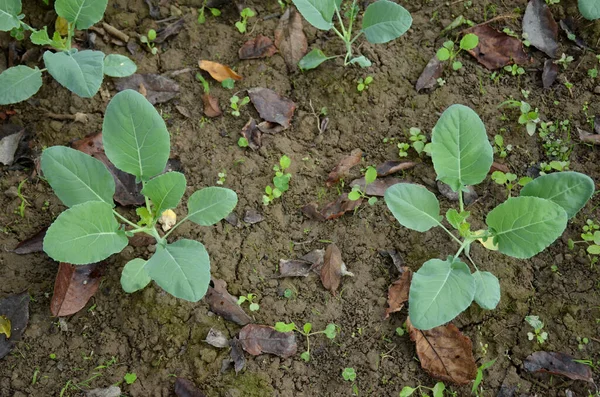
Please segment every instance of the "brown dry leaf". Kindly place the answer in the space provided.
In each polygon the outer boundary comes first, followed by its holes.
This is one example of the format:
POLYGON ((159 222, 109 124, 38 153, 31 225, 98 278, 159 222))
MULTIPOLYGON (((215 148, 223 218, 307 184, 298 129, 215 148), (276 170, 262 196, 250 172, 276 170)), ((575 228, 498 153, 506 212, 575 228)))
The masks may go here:
POLYGON ((385 318, 388 319, 390 314, 400 311, 404 306, 404 304, 408 301, 410 285, 412 280, 412 271, 407 267, 403 267, 401 278, 394 282, 388 289, 388 308, 385 313, 385 318))
POLYGON ((320 212, 324 219, 329 220, 336 219, 342 216, 347 212, 352 211, 356 208, 359 207, 363 200, 362 198, 358 200, 354 201, 350 200, 346 192, 338 197, 335 201, 326 205, 320 212))
POLYGON ((442 76, 444 65, 442 61, 441 62, 437 56, 438 55, 434 55, 427 64, 424 69, 422 73, 418 79, 415 86, 416 91, 418 92, 423 89, 429 89, 435 87, 437 84, 437 80, 442 76))
POLYGON ((209 94, 203 94, 201 98, 204 106, 204 112, 207 117, 212 118, 217 117, 222 115, 222 112, 219 106, 218 98, 215 97, 209 94))
POLYGON ((71 142, 70 146, 75 149, 92 156, 98 153, 104 153, 104 150, 102 138, 102 133, 93 133, 95 134, 90 134, 83 138, 71 142))
POLYGON ((258 87, 247 90, 252 102, 262 119, 269 122, 278 124, 285 129, 289 128, 296 106, 294 102, 287 98, 281 96, 271 89, 258 87))
POLYGON ((184 106, 180 105, 176 105, 175 107, 181 115, 182 115, 187 118, 191 118, 192 116, 188 108, 184 106))
POLYGON ((139 84, 138 92, 143 96, 146 98, 147 98, 148 92, 143 82, 139 84))
POLYGON ((459 385, 464 385, 468 384, 474 380, 476 375, 477 369, 472 351, 472 343, 470 339, 459 331, 457 327, 452 324, 441 326, 425 331, 419 330, 413 327, 409 318, 406 319, 406 326, 411 338, 416 343, 416 351, 423 369, 431 376, 437 379, 447 382, 452 382, 459 385))
POLYGON ((341 278, 344 276, 354 276, 352 273, 348 272, 345 264, 342 260, 341 252, 335 244, 330 244, 325 251, 323 265, 321 269, 320 276, 323 286, 327 289, 335 296, 337 290, 341 282, 341 278))
POLYGON ((514 63, 520 65, 528 64, 532 62, 532 58, 524 51, 522 42, 517 38, 510 36, 491 27, 487 24, 481 24, 465 30, 464 34, 471 33, 476 34, 479 38, 479 43, 475 49, 467 51, 480 63, 490 70, 494 70, 514 63))
POLYGON ((550 9, 544 0, 531 0, 526 9, 522 22, 523 32, 527 34, 527 39, 532 45, 552 58, 557 58, 559 48, 558 39, 558 25, 554 19, 550 9))
POLYGON ((16 157, 19 157, 16 154, 19 148, 22 139, 25 134, 25 128, 17 125, 9 124, 0 127, 0 163, 7 165, 12 165, 16 157))
POLYGON ((262 35, 260 35, 255 38, 248 41, 242 45, 238 52, 239 58, 244 60, 249 59, 256 59, 270 57, 274 55, 277 51, 277 49, 270 38, 262 35))
POLYGON ((43 240, 47 231, 48 227, 44 227, 34 235, 20 242, 15 248, 12 252, 19 254, 26 254, 43 251, 43 240))
POLYGON ((85 307, 90 298, 94 295, 98 288, 105 268, 104 262, 100 262, 86 265, 74 265, 62 262, 59 265, 50 307, 51 312, 53 316, 60 317, 71 315, 76 313, 85 307))
POLYGON ((326 186, 330 187, 336 184, 341 179, 345 178, 348 174, 350 169, 360 163, 363 154, 361 149, 354 149, 349 155, 343 158, 333 170, 329 173, 328 178, 326 182, 326 186))
POLYGON ((250 354, 256 356, 264 353, 273 354, 283 358, 287 358, 296 354, 297 350, 296 337, 293 331, 284 333, 276 331, 273 327, 262 325, 252 324, 248 324, 239 332, 239 340, 244 350, 250 354))
POLYGON ((227 66, 219 63, 205 60, 200 60, 199 65, 200 69, 206 71, 210 74, 212 78, 219 82, 222 82, 230 78, 237 81, 242 80, 242 76, 239 75, 227 66))
POLYGON ((224 333, 218 330, 211 328, 208 333, 206 339, 203 341, 213 346, 219 348, 224 348, 229 346, 229 340, 224 333))
POLYGON ((245 325, 251 323, 252 320, 237 303, 237 299, 228 293, 227 289, 227 285, 225 281, 213 278, 206 294, 205 298, 212 312, 222 317, 239 325, 245 325))
POLYGON ((406 170, 414 167, 417 163, 413 162, 391 161, 386 161, 376 167, 377 175, 379 177, 384 177, 400 171, 406 170))
POLYGON ((241 135, 246 139, 250 148, 254 150, 258 150, 262 145, 262 132, 258 128, 256 122, 253 118, 250 118, 248 122, 244 126, 241 131, 241 135))
POLYGON ((27 291, 19 294, 10 295, 0 300, 0 316, 4 316, 10 323, 10 339, 8 339, 6 335, 0 332, 0 359, 6 356, 12 349, 17 342, 20 341, 29 320, 29 305, 30 297, 27 291))
POLYGON ((183 27, 185 22, 185 18, 180 18, 180 19, 156 31, 156 38, 152 42, 159 44, 164 42, 168 38, 179 33, 183 27))
POLYGON ((231 349, 230 354, 231 360, 233 363, 236 374, 240 372, 245 366, 246 362, 243 352, 242 344, 238 338, 232 338, 229 343, 231 349))
POLYGON ((583 142, 584 142, 596 145, 600 144, 600 134, 592 134, 582 129, 578 128, 577 128, 579 139, 583 142))
POLYGON ((552 61, 551 59, 547 59, 544 64, 542 76, 543 87, 546 89, 550 88, 555 82, 558 75, 559 70, 559 66, 552 61))
POLYGON ((575 358, 564 353, 539 351, 528 356, 523 363, 525 369, 530 372, 547 372, 554 375, 564 376, 574 380, 581 380, 592 383, 594 382, 591 368, 587 365, 581 363, 575 362, 575 358))
POLYGON ((501 171, 505 173, 509 173, 510 171, 510 169, 504 164, 496 162, 493 162, 489 172, 489 174, 493 173, 495 171, 501 171))
POLYGON ((404 261, 402 257, 400 255, 397 250, 393 249, 388 249, 386 250, 380 250, 377 252, 381 255, 385 257, 389 257, 391 258, 394 265, 400 274, 403 274, 405 269, 404 265, 404 261))
POLYGON ((298 63, 307 52, 308 46, 307 39, 303 31, 302 18, 294 7, 288 7, 281 18, 278 26, 275 31, 275 45, 283 57, 289 70, 292 71, 298 70, 298 63))
POLYGON ((356 179, 351 182, 350 185, 352 187, 356 185, 360 186, 362 191, 365 191, 366 195, 373 196, 383 197, 387 189, 391 186, 399 183, 406 182, 403 180, 398 178, 392 177, 378 178, 372 183, 366 186, 365 190, 365 179, 364 177, 356 179))
POLYGON ((132 89, 138 91, 144 95, 149 102, 154 105, 160 103, 166 102, 174 98, 180 91, 179 85, 173 80, 157 74, 135 74, 130 76, 117 79, 115 79, 115 87, 119 92, 128 89, 132 89), (139 91, 142 86, 145 93, 139 91))
POLYGON ((203 393, 197 388, 193 382, 183 378, 178 377, 175 382, 174 392, 177 397, 206 397, 204 393, 203 393))

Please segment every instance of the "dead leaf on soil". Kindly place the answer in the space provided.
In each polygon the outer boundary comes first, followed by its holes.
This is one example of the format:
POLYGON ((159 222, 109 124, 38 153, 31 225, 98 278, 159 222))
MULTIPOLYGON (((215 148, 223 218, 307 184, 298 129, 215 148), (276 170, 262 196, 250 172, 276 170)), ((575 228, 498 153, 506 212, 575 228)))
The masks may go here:
POLYGON ((184 106, 180 105, 175 105, 175 107, 181 115, 182 115, 187 118, 191 118, 192 116, 192 115, 188 108, 184 106))
POLYGON ((550 9, 544 0, 530 0, 524 15, 522 24, 523 32, 528 35, 527 39, 532 45, 552 58, 557 58, 559 48, 558 39, 558 25, 554 19, 550 9))
POLYGON ((38 252, 43 252, 43 240, 47 231, 48 227, 44 227, 35 234, 27 239, 20 242, 15 248, 12 252, 20 255, 38 252))
POLYGON ((266 353, 276 355, 283 358, 287 358, 296 354, 297 350, 296 337, 293 331, 284 333, 276 331, 273 327, 262 325, 252 324, 248 324, 239 332, 239 338, 242 348, 250 354, 255 356, 266 353))
POLYGON ((209 94, 203 94, 201 98, 204 106, 204 113, 208 118, 213 118, 223 115, 219 105, 218 98, 215 97, 209 94))
POLYGON ((592 134, 582 129, 578 128, 577 127, 579 138, 582 142, 584 142, 596 145, 600 144, 600 134, 592 134))
POLYGON ((391 186, 405 181, 401 179, 393 177, 388 177, 377 179, 372 183, 366 186, 365 190, 365 177, 353 180, 350 184, 350 188, 356 185, 360 186, 362 191, 365 191, 366 195, 372 196, 383 197, 387 189, 391 186))
POLYGON ((385 257, 389 257, 391 258, 394 265, 400 274, 403 274, 405 268, 404 265, 404 261, 402 257, 400 255, 397 250, 393 249, 388 249, 386 250, 380 250, 377 252, 381 255, 385 257))
POLYGON ((559 66, 552 61, 551 59, 547 59, 544 63, 543 71, 542 76, 543 87, 546 89, 550 88, 555 82, 558 75, 559 70, 559 66))
POLYGON ((257 87, 248 90, 248 93, 254 106, 263 120, 281 125, 285 129, 289 128, 296 107, 295 103, 287 98, 281 96, 271 89, 265 88, 257 87))
POLYGON ((249 59, 256 59, 270 57, 274 55, 277 51, 277 49, 270 38, 262 35, 260 35, 255 38, 248 41, 242 45, 238 52, 239 58, 244 60, 249 59))
POLYGON ((271 122, 267 121, 263 121, 258 124, 258 128, 262 133, 266 133, 275 134, 282 131, 286 129, 282 126, 276 123, 271 122))
POLYGON ((211 327, 206 337, 205 342, 215 347, 220 348, 224 348, 229 346, 229 340, 224 333, 211 327))
POLYGON ((98 288, 106 266, 104 262, 100 262, 87 265, 74 265, 62 262, 59 265, 52 298, 50 308, 52 315, 56 317, 61 317, 73 314, 84 308, 90 298, 94 295, 98 288))
POLYGON ((239 75, 227 66, 219 63, 205 60, 199 60, 199 67, 210 74, 212 78, 219 82, 222 82, 230 78, 237 81, 242 80, 242 76, 239 75))
POLYGON ((321 249, 312 251, 298 259, 280 259, 279 264, 279 271, 280 273, 279 278, 288 277, 306 277, 311 271, 319 273, 323 265, 325 253, 325 250, 321 249))
POLYGON ((163 43, 166 39, 179 33, 183 27, 185 22, 184 18, 180 18, 180 19, 156 31, 156 38, 152 42, 159 44, 163 43))
POLYGON ((593 51, 582 38, 578 37, 575 33, 573 25, 574 25, 573 19, 570 17, 565 18, 559 21, 559 25, 566 34, 568 39, 572 41, 579 47, 582 49, 593 51))
POLYGON ((240 372, 245 366, 246 362, 245 357, 243 353, 242 344, 238 338, 232 338, 230 342, 231 351, 230 352, 231 361, 233 362, 236 374, 240 372))
POLYGON ((401 161, 395 161, 391 160, 385 162, 381 164, 376 167, 377 175, 379 177, 384 177, 400 171, 403 171, 414 167, 417 163, 413 162, 401 161))
POLYGON ((262 132, 258 128, 256 122, 253 118, 250 118, 248 122, 244 126, 241 131, 241 135, 246 139, 250 148, 254 150, 258 150, 262 145, 262 132))
POLYGON ((212 279, 211 284, 208 289, 207 293, 205 297, 211 311, 227 320, 243 326, 252 322, 252 320, 237 303, 237 299, 228 293, 227 289, 227 285, 225 281, 217 279, 212 279))
POLYGON ((442 76, 444 65, 442 61, 441 62, 437 56, 438 55, 434 55, 427 64, 424 69, 417 81, 415 87, 416 91, 418 92, 423 89, 429 89, 435 87, 437 84, 437 80, 442 76))
POLYGON ((3 316, 10 321, 10 339, 4 334, 0 332, 0 360, 11 351, 14 346, 21 338, 29 320, 29 305, 30 297, 28 293, 24 292, 25 293, 10 295, 0 300, 0 316, 3 316))
POLYGON ((134 74, 132 76, 121 78, 115 80, 115 87, 118 91, 122 91, 128 89, 139 91, 142 85, 147 93, 143 94, 150 103, 154 105, 160 103, 166 102, 174 98, 180 91, 179 85, 173 80, 157 74, 134 74))
POLYGON ((111 385, 113 386, 111 386, 107 388, 99 388, 93 389, 85 393, 85 397, 119 397, 123 394, 121 394, 121 389, 117 386, 111 385))
POLYGON ((25 129, 26 128, 10 124, 1 126, 0 133, 0 163, 7 165, 12 165, 15 159, 15 154, 25 133, 25 129))
POLYGON ((335 244, 330 244, 325 251, 323 265, 320 272, 320 276, 323 286, 327 289, 335 296, 336 292, 340 285, 343 276, 353 276, 355 275, 348 271, 344 262, 343 263, 341 252, 335 244))
POLYGON ((512 64, 524 65, 532 62, 532 58, 524 51, 522 42, 517 38, 510 36, 491 27, 487 24, 481 24, 465 30, 464 34, 471 33, 476 34, 479 38, 479 44, 472 50, 468 51, 477 61, 490 70, 494 70, 512 64))
POLYGON ((279 24, 275 31, 275 45, 283 57, 289 70, 292 71, 298 70, 298 63, 307 52, 308 46, 307 40, 303 30, 302 18, 294 7, 288 7, 280 19, 279 24))
POLYGON ((174 392, 177 397, 206 397, 204 393, 203 393, 197 388, 193 382, 183 378, 178 377, 175 382, 174 392))
POLYGON ((547 372, 554 375, 564 376, 574 380, 582 380, 588 382, 593 383, 593 374, 591 368, 587 365, 581 363, 575 362, 575 358, 564 353, 539 351, 528 356, 525 360, 523 364, 526 370, 533 373, 540 372, 547 372))
POLYGON ((493 162, 489 172, 489 174, 493 173, 495 171, 501 171, 505 173, 509 173, 510 171, 510 169, 504 164, 496 162, 493 162))
POLYGON ((385 313, 385 319, 389 318, 390 314, 400 311, 408 300, 410 286, 412 278, 412 271, 407 267, 403 267, 401 277, 390 286, 388 290, 388 308, 385 313))
POLYGON ((363 200, 362 198, 355 201, 349 200, 347 192, 337 197, 336 201, 326 204, 320 211, 318 208, 318 204, 313 202, 304 206, 301 210, 305 215, 311 219, 321 221, 336 219, 342 216, 347 212, 352 211, 356 208, 359 207, 363 200))
POLYGON ((475 379, 477 368, 473 357, 471 340, 460 332, 457 327, 452 324, 441 326, 425 331, 418 330, 412 326, 409 318, 407 318, 406 325, 411 338, 416 343, 416 351, 422 367, 430 376, 443 381, 452 382, 459 385, 464 385, 468 384, 475 379))
POLYGON ((349 155, 343 158, 329 174, 326 182, 326 186, 330 187, 336 184, 341 179, 345 178, 348 174, 351 168, 359 164, 362 158, 363 153, 361 149, 353 149, 349 155))

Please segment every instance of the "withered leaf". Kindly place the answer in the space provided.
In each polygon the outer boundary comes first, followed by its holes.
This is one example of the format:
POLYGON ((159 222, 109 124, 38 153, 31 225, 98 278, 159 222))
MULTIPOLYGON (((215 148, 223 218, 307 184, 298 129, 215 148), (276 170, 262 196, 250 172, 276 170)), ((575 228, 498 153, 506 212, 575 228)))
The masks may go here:
POLYGON ((418 92, 423 89, 428 89, 432 88, 437 85, 437 80, 442 76, 444 67, 443 62, 438 59, 437 55, 434 55, 427 64, 424 69, 417 81, 415 87, 416 91, 418 92))
POLYGON ((197 388, 193 382, 183 378, 178 377, 175 382, 175 386, 174 390, 176 397, 206 397, 204 393, 203 393, 197 388))
POLYGON ((175 107, 181 115, 182 115, 187 118, 191 118, 192 116, 188 108, 184 106, 180 105, 176 105, 175 107))
POLYGON ((347 271, 345 263, 343 262, 341 252, 335 244, 330 244, 325 251, 323 265, 320 272, 320 276, 323 286, 330 291, 334 296, 339 287, 343 276, 353 276, 353 274, 347 271))
POLYGON ((326 182, 326 186, 330 187, 336 184, 341 179, 345 178, 348 174, 351 168, 355 166, 360 163, 363 154, 361 149, 353 149, 349 155, 343 158, 333 170, 329 173, 328 178, 326 182))
POLYGON ((280 19, 279 24, 275 31, 275 45, 282 55, 287 66, 290 71, 298 70, 298 63, 307 52, 308 46, 307 39, 303 31, 302 18, 294 7, 288 7, 280 19))
POLYGON ((528 356, 523 363, 526 370, 530 372, 547 372, 554 375, 564 376, 574 380, 582 380, 588 382, 593 383, 593 374, 591 368, 587 365, 581 363, 575 362, 575 358, 564 353, 539 351, 528 356))
POLYGON ((335 201, 328 204, 324 206, 320 212, 324 219, 329 220, 336 219, 340 217, 346 213, 352 211, 358 207, 359 207, 363 200, 362 198, 354 201, 349 199, 347 192, 337 197, 335 201))
POLYGON ((83 138, 72 141, 70 145, 74 149, 78 150, 91 156, 98 153, 104 153, 104 150, 102 138, 102 133, 92 133, 83 138))
POLYGON ((239 340, 243 349, 250 354, 256 356, 264 353, 273 354, 283 358, 287 358, 296 354, 297 350, 296 337, 293 331, 284 333, 276 331, 273 327, 262 325, 252 324, 248 324, 239 332, 239 340))
POLYGON ((234 367, 236 374, 240 372, 245 366, 246 362, 245 357, 243 353, 242 345, 238 338, 231 338, 230 345, 231 349, 230 354, 231 360, 233 361, 234 367))
POLYGON ((279 266, 280 275, 277 277, 306 277, 311 271, 319 273, 324 261, 325 250, 321 249, 317 249, 310 252, 298 259, 280 259, 279 266))
POLYGON ((270 38, 262 35, 260 35, 255 38, 250 40, 243 44, 238 53, 240 59, 254 59, 270 57, 274 55, 277 51, 277 49, 270 38))
POLYGON ((362 191, 365 191, 366 195, 373 196, 383 197, 386 191, 389 187, 398 183, 404 182, 404 180, 397 178, 393 177, 389 177, 379 178, 365 187, 365 179, 364 177, 356 179, 351 182, 350 185, 352 187, 356 185, 360 186, 362 191))
POLYGON ((30 297, 28 293, 24 292, 25 293, 10 295, 0 300, 0 316, 6 317, 10 322, 11 326, 10 335, 10 339, 7 339, 5 334, 0 333, 0 359, 6 356, 12 349, 17 342, 20 341, 29 320, 29 305, 30 297))
POLYGON ((159 44, 164 42, 168 38, 179 33, 183 27, 185 22, 184 18, 181 18, 176 21, 156 31, 156 38, 152 42, 159 44))
POLYGON ((245 325, 251 323, 252 320, 237 303, 237 299, 228 293, 227 289, 227 285, 225 281, 213 278, 209 287, 205 298, 212 312, 222 317, 239 325, 245 325))
POLYGON ((479 38, 479 43, 474 49, 468 51, 477 61, 490 70, 494 70, 512 64, 524 65, 532 62, 532 58, 524 51, 522 42, 518 38, 510 36, 491 27, 487 24, 481 24, 465 30, 465 34, 470 33, 476 34, 479 38))
POLYGON ((115 201, 124 206, 132 205, 137 206, 143 205, 145 202, 144 196, 141 194, 142 184, 136 182, 135 176, 125 172, 117 168, 110 161, 104 153, 98 153, 92 156, 104 163, 113 176, 115 183, 115 194, 113 197, 115 201))
POLYGON ((468 384, 475 379, 477 368, 472 351, 472 343, 470 339, 459 331, 457 327, 452 324, 441 326, 425 331, 419 330, 413 327, 409 318, 406 319, 406 326, 411 338, 416 343, 416 351, 423 369, 431 376, 435 378, 447 382, 451 382, 460 385, 464 385, 468 384))
POLYGON ((600 134, 592 134, 584 130, 577 127, 578 135, 579 135, 579 139, 583 142, 596 145, 600 144, 600 134))
POLYGON ((530 0, 524 15, 522 24, 523 32, 527 34, 527 38, 532 45, 552 58, 557 58, 559 48, 558 39, 558 25, 554 19, 550 9, 544 0, 530 0))
POLYGON ((74 265, 62 262, 60 262, 55 282, 54 291, 51 302, 50 309, 53 316, 60 317, 71 315, 76 313, 85 307, 90 298, 94 295, 98 288, 105 269, 105 263, 101 262, 85 265, 74 265))
POLYGON ((13 252, 17 254, 26 254, 43 251, 43 240, 47 231, 48 227, 44 227, 34 235, 19 243, 15 248, 13 252))
POLYGON ((262 132, 258 128, 256 122, 253 118, 250 118, 248 122, 244 126, 241 131, 241 135, 246 139, 250 148, 254 150, 258 150, 262 145, 262 132))
POLYGON ((286 129, 282 126, 276 123, 267 121, 262 121, 257 126, 259 130, 263 133, 267 133, 274 134, 282 131, 286 129))
POLYGON ((205 342, 215 347, 220 348, 224 348, 229 346, 229 339, 225 335, 225 334, 218 330, 211 328, 208 333, 206 337, 205 342))
POLYGON ((25 133, 25 129, 26 128, 10 124, 8 125, 0 126, 0 163, 7 165, 12 165, 15 159, 15 154, 25 133))
POLYGON ((399 161, 395 161, 391 160, 385 162, 381 164, 376 167, 377 175, 379 177, 384 177, 400 171, 406 170, 414 167, 416 164, 415 162, 399 161))
POLYGON ((550 88, 555 82, 558 75, 559 70, 559 66, 552 61, 551 59, 547 59, 544 63, 543 71, 542 76, 543 87, 546 89, 550 88))
POLYGON ((495 171, 501 171, 505 173, 509 173, 510 171, 510 170, 507 165, 501 163, 495 162, 493 162, 489 172, 490 174, 494 172, 495 171))
POLYGON ((389 287, 388 292, 388 308, 385 313, 386 320, 392 312, 393 313, 400 311, 408 300, 410 286, 412 279, 412 271, 410 271, 408 267, 404 267, 401 277, 397 280, 389 287))
POLYGON ((281 96, 271 89, 258 87, 247 90, 252 102, 262 119, 266 120, 266 121, 279 124, 285 129, 289 128, 296 106, 294 102, 287 98, 281 96))
POLYGON ((178 94, 180 89, 178 84, 173 80, 157 74, 135 74, 128 77, 119 78, 115 80, 115 88, 119 91, 130 89, 138 91, 142 85, 146 92, 145 97, 153 105, 160 103, 166 102, 174 98, 178 94))
POLYGON ((207 71, 211 76, 214 79, 219 82, 222 82, 230 78, 238 81, 242 79, 242 77, 227 66, 219 63, 205 60, 200 60, 199 65, 200 69, 207 71))
POLYGON ((594 50, 588 46, 586 42, 575 34, 573 26, 573 20, 570 16, 566 18, 559 21, 559 25, 563 30, 566 34, 569 39, 575 43, 578 47, 592 51, 594 50))
POLYGON ((209 94, 203 94, 201 98, 204 106, 204 112, 207 117, 212 118, 217 117, 223 115, 219 105, 218 98, 215 97, 209 94))
POLYGON ((378 253, 383 256, 385 257, 389 257, 391 258, 394 265, 400 274, 402 275, 407 268, 404 265, 404 261, 402 257, 400 255, 397 250, 393 249, 388 249, 386 250, 379 250, 378 253))

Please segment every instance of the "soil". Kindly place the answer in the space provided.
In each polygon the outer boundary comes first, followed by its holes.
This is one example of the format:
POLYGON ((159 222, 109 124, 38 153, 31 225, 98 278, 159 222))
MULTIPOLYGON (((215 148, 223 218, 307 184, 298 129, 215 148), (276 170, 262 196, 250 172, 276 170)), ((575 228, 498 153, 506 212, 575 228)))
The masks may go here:
MULTIPOLYGON (((356 147, 365 152, 363 166, 399 158, 395 144, 383 143, 384 138, 407 140, 409 127, 417 127, 429 134, 443 109, 456 102, 472 107, 483 119, 491 141, 499 132, 513 148, 502 162, 521 177, 548 158, 538 136, 529 137, 513 111, 497 108, 506 98, 522 98, 521 90, 529 90, 528 102, 539 109, 542 121, 570 120, 570 168, 600 179, 599 148, 579 142, 576 127, 591 130, 582 108, 588 102, 590 115, 600 114, 595 80, 587 77, 587 70, 598 64, 594 54, 580 50, 562 35, 563 51, 576 58, 551 89, 541 89, 542 54, 534 49, 535 63, 519 78, 504 73, 497 82, 470 55, 459 55, 465 67, 459 71, 445 70, 445 85, 429 92, 415 93, 414 85, 423 68, 444 40, 437 34, 460 14, 478 23, 495 16, 524 12, 526 0, 429 1, 403 2, 415 19, 408 34, 386 45, 372 45, 362 41, 359 50, 374 62, 367 72, 332 60, 307 73, 289 72, 280 54, 264 60, 239 61, 237 52, 242 43, 259 33, 272 37, 280 8, 275 0, 248 2, 259 15, 249 23, 250 34, 242 35, 233 27, 238 15, 234 5, 223 5, 221 17, 209 17, 203 26, 196 22, 199 0, 160 1, 160 19, 183 16, 186 22, 181 32, 161 46, 157 57, 142 50, 132 56, 140 73, 168 73, 188 68, 194 69, 173 77, 182 86, 178 98, 157 106, 167 123, 172 137, 172 155, 180 159, 188 182, 187 195, 202 187, 215 185, 219 172, 226 171, 225 186, 235 190, 240 198, 235 212, 240 220, 249 208, 265 215, 261 223, 202 227, 189 223, 179 228, 172 238, 188 237, 204 242, 211 256, 213 277, 225 280, 232 295, 258 294, 260 310, 251 314, 257 323, 271 325, 278 321, 311 322, 316 330, 334 322, 342 331, 333 344, 323 336, 311 339, 311 361, 306 363, 298 355, 284 360, 271 355, 247 356, 247 367, 239 374, 221 370, 221 363, 230 353, 202 342, 212 326, 234 337, 240 328, 211 313, 205 302, 191 303, 173 298, 153 284, 139 293, 127 294, 120 288, 120 272, 125 263, 136 256, 147 257, 154 247, 128 248, 108 259, 108 269, 98 292, 81 312, 62 319, 53 318, 49 310, 57 264, 42 253, 19 256, 9 250, 51 222, 64 208, 45 183, 28 169, 4 167, 0 181, 0 216, 2 251, 0 255, 0 297, 27 290, 31 296, 29 324, 22 339, 0 366, 0 396, 81 396, 88 390, 119 383, 124 396, 172 396, 175 376, 193 380, 207 396, 352 396, 352 385, 341 378, 343 368, 355 367, 360 396, 397 396, 404 386, 432 386, 437 382, 421 369, 411 340, 395 332, 406 320, 405 310, 383 321, 388 287, 399 276, 391 261, 377 251, 395 248, 414 272, 429 258, 442 258, 457 251, 455 245, 440 229, 421 234, 399 226, 382 201, 331 221, 318 222, 305 217, 299 209, 310 201, 328 202, 336 198, 339 190, 324 188, 328 172, 356 147), (201 86, 194 78, 200 58, 232 65, 244 78, 234 90, 267 86, 298 104, 291 130, 264 136, 261 150, 241 149, 236 143, 249 116, 258 117, 251 105, 244 108, 240 118, 229 115, 209 120, 202 117, 201 86), (345 278, 336 297, 323 288, 318 277, 276 279, 279 258, 297 258, 312 250, 326 247, 330 241, 339 247, 348 269, 356 276, 345 278), (269 206, 262 205, 263 188, 272 181, 272 167, 284 153, 292 159, 290 190, 269 206), (29 203, 22 218, 16 211, 21 201, 14 193, 14 187, 27 178, 22 191, 29 203), (313 109, 327 108, 329 127, 320 135, 313 109), (357 79, 372 75, 374 83, 363 93, 356 92, 357 79), (138 380, 129 386, 121 381, 126 373, 136 373, 138 380), (189 119, 177 112, 175 105, 185 106, 193 116, 189 119), (295 292, 290 300, 282 295, 286 288, 295 292), (563 83, 565 79, 575 84, 570 93, 563 83)), ((597 195, 570 223, 562 238, 531 260, 517 260, 473 245, 471 257, 501 280, 502 298, 497 310, 485 311, 474 305, 453 322, 471 339, 478 365, 496 359, 495 364, 485 372, 483 396, 495 396, 503 385, 517 387, 516 396, 586 396, 597 391, 593 384, 525 372, 522 362, 530 353, 541 350, 562 352, 600 363, 600 282, 598 269, 581 245, 569 251, 567 239, 577 240, 587 219, 600 220, 597 195), (528 339, 527 315, 540 315, 550 338, 541 346, 528 339), (590 340, 580 350, 578 337, 590 340)), ((34 157, 46 146, 65 144, 101 129, 103 113, 115 84, 107 77, 100 93, 90 100, 76 97, 46 75, 41 91, 29 101, 9 108, 16 110, 9 122, 27 127, 34 157), (46 113, 88 113, 87 124, 47 119, 46 113)), ((150 17, 146 1, 110 0, 104 20, 134 37, 160 25, 150 17)), ((505 190, 488 179, 476 188, 480 198, 470 206, 474 229, 481 227, 486 213, 506 198, 505 190)), ((574 0, 551 6, 556 19, 574 15, 581 36, 594 47, 600 37, 600 22, 592 23, 579 19, 574 0)), ((399 177, 426 185, 436 193, 434 170, 428 157, 417 157, 411 149, 409 158, 420 163, 399 177)), ((332 53, 342 50, 334 36, 303 24, 310 45, 332 53)), ((25 3, 27 22, 35 27, 53 23, 55 15, 39 1, 25 3)), ((226 109, 231 92, 211 81, 212 92, 226 109)), ((495 26, 521 32, 519 17, 500 19, 495 26)), ((130 56, 126 49, 96 39, 97 49, 130 56)), ((470 388, 446 384, 458 396, 470 396, 470 388)), ((454 204, 438 194, 444 211, 454 204)), ((4 49, 10 38, 0 35, 4 49)), ((350 177, 359 177, 358 166, 350 177)), ((299 352, 306 342, 299 338, 299 352)))

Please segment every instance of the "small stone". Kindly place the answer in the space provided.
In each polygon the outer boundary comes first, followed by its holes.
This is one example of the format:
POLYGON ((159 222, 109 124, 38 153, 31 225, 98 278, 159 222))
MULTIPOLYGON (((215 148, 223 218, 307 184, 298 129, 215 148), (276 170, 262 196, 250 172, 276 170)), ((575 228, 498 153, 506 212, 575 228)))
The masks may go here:
POLYGON ((367 360, 369 364, 370 369, 374 371, 377 371, 379 367, 379 354, 375 351, 370 351, 367 355, 367 360))
POLYGON ((596 94, 600 94, 600 86, 596 86, 594 89, 594 93, 596 94))
POLYGON ((264 220, 264 216, 254 209, 247 209, 245 212, 244 219, 243 217, 244 222, 251 224, 259 223, 260 222, 264 220))
POLYGON ((5 196, 9 198, 17 198, 18 196, 18 190, 16 186, 11 186, 4 192, 5 196))
POLYGON ((86 393, 86 397, 119 397, 121 394, 121 390, 119 387, 115 386, 110 386, 110 387, 103 389, 99 389, 101 388, 90 390, 90 391, 86 393))

